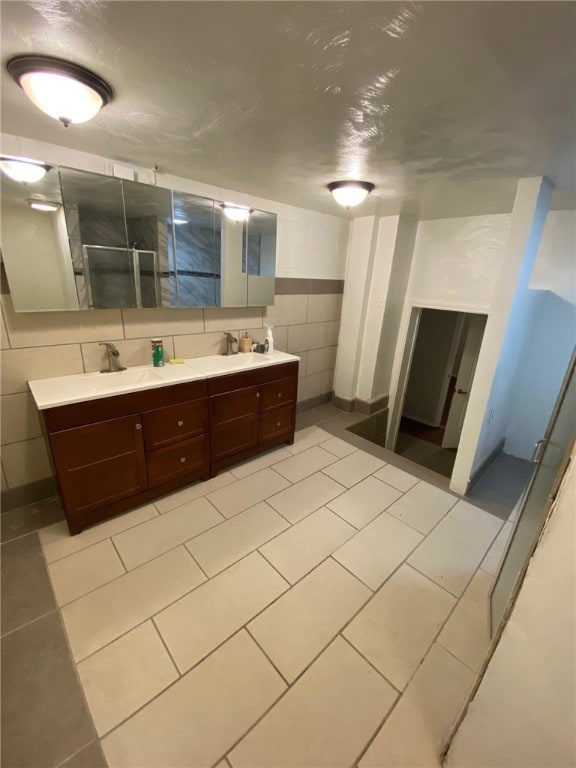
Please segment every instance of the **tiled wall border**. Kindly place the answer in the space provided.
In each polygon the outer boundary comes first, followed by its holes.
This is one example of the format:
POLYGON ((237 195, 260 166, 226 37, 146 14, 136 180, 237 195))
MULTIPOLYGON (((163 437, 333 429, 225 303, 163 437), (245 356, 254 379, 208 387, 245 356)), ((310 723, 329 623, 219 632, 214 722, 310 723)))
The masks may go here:
POLYGON ((334 395, 333 400, 333 405, 338 408, 347 412, 356 412, 369 416, 387 408, 388 408, 388 396, 385 396, 375 401, 371 402, 364 401, 360 399, 348 400, 334 395))
POLYGON ((344 280, 317 279, 295 278, 275 278, 275 295, 308 294, 343 294, 344 290, 344 280))

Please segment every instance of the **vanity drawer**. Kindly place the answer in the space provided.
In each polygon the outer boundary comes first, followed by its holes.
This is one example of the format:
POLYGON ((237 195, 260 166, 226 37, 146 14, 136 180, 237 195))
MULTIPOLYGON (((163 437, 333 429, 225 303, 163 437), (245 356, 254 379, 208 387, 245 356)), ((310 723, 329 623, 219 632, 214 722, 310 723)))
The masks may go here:
POLYGON ((202 435, 155 450, 147 454, 148 479, 150 487, 156 486, 178 477, 202 470, 207 471, 209 459, 209 439, 207 435, 202 435))
POLYGON ((262 385, 260 389, 261 395, 261 413, 265 412, 288 403, 296 402, 298 378, 283 379, 262 385))
POLYGON ((210 418, 212 426, 234 419, 252 414, 256 416, 258 409, 259 396, 257 387, 248 387, 246 388, 215 396, 210 398, 210 418))
POLYGON ((202 433, 208 431, 208 399, 201 399, 142 413, 142 422, 144 434, 144 439, 146 450, 150 451, 202 433))
POLYGON ((293 428, 295 416, 295 405, 288 405, 270 412, 260 417, 259 422, 259 441, 262 442, 285 433, 289 433, 293 428))
POLYGON ((211 432, 211 459, 215 461, 256 446, 258 441, 258 418, 255 412, 235 419, 218 424, 213 424, 211 432))

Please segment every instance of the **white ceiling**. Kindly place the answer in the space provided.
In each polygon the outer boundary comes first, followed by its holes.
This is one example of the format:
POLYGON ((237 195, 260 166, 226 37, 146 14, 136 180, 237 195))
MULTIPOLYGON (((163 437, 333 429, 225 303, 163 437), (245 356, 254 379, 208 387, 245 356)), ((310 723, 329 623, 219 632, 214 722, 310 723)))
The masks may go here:
POLYGON ((57 55, 89 67, 112 84, 116 98, 91 122, 66 129, 34 108, 4 69, 1 76, 2 131, 73 148, 148 168, 158 165, 164 172, 329 213, 342 213, 325 189, 326 182, 342 178, 359 178, 376 183, 375 197, 356 212, 395 212, 413 206, 422 218, 511 210, 517 178, 545 174, 557 185, 555 208, 572 206, 575 180, 576 6, 573 2, 237 2, 57 0, 2 1, 2 64, 13 55, 32 52, 57 55))

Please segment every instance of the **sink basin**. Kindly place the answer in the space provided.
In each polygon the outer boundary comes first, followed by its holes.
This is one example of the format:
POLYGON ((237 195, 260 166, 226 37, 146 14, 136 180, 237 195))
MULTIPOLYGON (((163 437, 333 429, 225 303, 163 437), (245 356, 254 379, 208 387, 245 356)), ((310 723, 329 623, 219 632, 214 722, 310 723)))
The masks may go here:
POLYGON ((117 390, 118 388, 131 387, 136 385, 153 384, 158 382, 161 378, 156 372, 147 368, 140 369, 136 368, 112 373, 98 373, 86 381, 87 388, 97 391, 117 390))
POLYGON ((186 365, 204 374, 210 374, 228 372, 232 372, 237 370, 248 369, 265 365, 273 361, 270 356, 256 353, 240 353, 236 355, 230 355, 212 356, 192 359, 187 361, 186 365))

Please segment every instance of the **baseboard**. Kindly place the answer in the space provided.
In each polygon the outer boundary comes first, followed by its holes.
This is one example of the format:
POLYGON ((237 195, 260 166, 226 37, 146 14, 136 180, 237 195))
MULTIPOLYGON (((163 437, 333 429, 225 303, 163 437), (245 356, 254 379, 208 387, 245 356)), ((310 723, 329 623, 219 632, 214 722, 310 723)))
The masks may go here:
POLYGON ((389 399, 388 395, 382 397, 372 402, 364 401, 358 398, 352 400, 348 400, 334 395, 332 402, 333 405, 341 410, 348 412, 355 412, 369 416, 379 411, 385 410, 388 406, 389 399))
POLYGON ((488 467, 498 456, 503 451, 505 444, 505 440, 503 437, 483 462, 474 472, 469 479, 467 486, 465 495, 469 493, 473 486, 488 467))
POLYGON ((333 398, 333 392, 328 392, 312 398, 302 401, 298 402, 296 408, 296 413, 299 414, 301 413, 331 402, 333 398))
POLYGON ((55 495, 57 491, 55 479, 50 477, 10 489, 1 490, 1 511, 4 512, 20 507, 29 505, 55 495))

